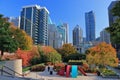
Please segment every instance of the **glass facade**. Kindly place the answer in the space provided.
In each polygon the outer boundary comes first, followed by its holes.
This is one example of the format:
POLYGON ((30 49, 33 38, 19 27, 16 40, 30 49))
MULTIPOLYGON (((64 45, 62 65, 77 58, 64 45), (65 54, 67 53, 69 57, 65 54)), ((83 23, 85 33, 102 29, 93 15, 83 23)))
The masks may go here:
POLYGON ((86 13, 85 14, 86 29, 86 41, 89 41, 87 42, 91 41, 95 41, 95 16, 93 11, 91 11, 86 13))
POLYGON ((48 45, 48 15, 49 13, 45 7, 41 7, 37 5, 30 5, 32 6, 27 6, 23 7, 22 11, 21 12, 21 19, 20 28, 26 31, 27 34, 31 36, 34 42, 34 44, 48 45))
POLYGON ((40 44, 44 45, 48 45, 48 13, 45 8, 41 8, 40 11, 40 20, 39 24, 40 22, 39 29, 39 36, 40 34, 39 38, 40 44))
POLYGON ((66 31, 64 26, 61 24, 57 26, 58 32, 59 32, 62 39, 62 43, 63 45, 66 41, 66 32, 64 31, 66 31))
POLYGON ((60 48, 61 47, 60 44, 59 44, 62 39, 61 40, 60 35, 57 29, 57 26, 54 24, 49 24, 48 27, 48 45, 53 47, 54 48, 60 48))
POLYGON ((76 46, 83 42, 83 32, 79 25, 75 25, 77 26, 73 29, 73 45, 76 46))

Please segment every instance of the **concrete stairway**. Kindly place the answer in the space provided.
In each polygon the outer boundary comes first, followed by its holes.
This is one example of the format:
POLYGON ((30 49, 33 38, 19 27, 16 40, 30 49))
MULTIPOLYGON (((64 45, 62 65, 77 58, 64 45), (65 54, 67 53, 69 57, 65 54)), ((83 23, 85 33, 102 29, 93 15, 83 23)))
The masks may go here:
POLYGON ((1 76, 0 74, 0 80, 44 80, 42 79, 35 79, 23 77, 18 77, 6 76, 1 76))

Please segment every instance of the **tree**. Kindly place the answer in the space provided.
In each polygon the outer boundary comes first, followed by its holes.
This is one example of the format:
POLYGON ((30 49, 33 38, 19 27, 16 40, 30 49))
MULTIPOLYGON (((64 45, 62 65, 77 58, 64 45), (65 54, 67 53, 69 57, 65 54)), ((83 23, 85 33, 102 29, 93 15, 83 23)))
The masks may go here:
POLYGON ((53 47, 49 46, 42 46, 41 49, 43 52, 43 53, 47 54, 51 52, 57 53, 57 52, 53 47))
POLYGON ((116 21, 109 27, 105 29, 110 33, 111 39, 111 41, 115 48, 118 50, 120 49, 120 35, 119 37, 120 33, 120 1, 118 1, 111 11, 114 17, 115 15, 117 17, 116 21))
POLYGON ((57 62, 61 62, 61 55, 58 53, 54 52, 50 52, 50 53, 47 54, 49 55, 46 55, 49 62, 56 63, 57 62))
POLYGON ((109 27, 105 29, 110 33, 111 37, 111 40, 113 44, 120 44, 120 19, 117 19, 115 23, 114 23, 109 27))
POLYGON ((120 18, 120 1, 118 1, 115 6, 114 8, 113 6, 113 9, 111 11, 114 16, 119 16, 120 18))
POLYGON ((64 59, 66 59, 68 55, 77 53, 77 50, 74 48, 76 47, 74 47, 70 44, 65 44, 59 49, 58 50, 58 51, 62 56, 63 61, 67 61, 64 59))
POLYGON ((110 44, 106 44, 104 41, 103 43, 101 43, 96 46, 89 49, 88 48, 87 55, 87 60, 88 64, 92 65, 93 64, 100 66, 100 65, 105 66, 106 65, 113 66, 117 66, 118 64, 118 59, 116 55, 116 51, 110 44))
POLYGON ((41 55, 41 60, 44 62, 49 62, 49 61, 54 63, 57 62, 61 62, 61 55, 53 48, 49 46, 41 46, 43 47, 39 47, 40 57, 41 55))
POLYGON ((13 34, 16 41, 17 40, 19 44, 19 48, 23 50, 28 50, 32 49, 33 43, 33 42, 32 38, 28 35, 27 34, 25 31, 18 28, 14 28, 16 27, 13 25, 11 25, 10 31, 12 32, 12 36, 13 34))
POLYGON ((0 45, 1 55, 3 56, 5 51, 9 52, 13 52, 17 50, 18 46, 18 42, 14 39, 13 35, 11 35, 10 29, 9 25, 10 27, 10 23, 6 21, 8 20, 5 18, 4 19, 2 15, 0 15, 0 45))

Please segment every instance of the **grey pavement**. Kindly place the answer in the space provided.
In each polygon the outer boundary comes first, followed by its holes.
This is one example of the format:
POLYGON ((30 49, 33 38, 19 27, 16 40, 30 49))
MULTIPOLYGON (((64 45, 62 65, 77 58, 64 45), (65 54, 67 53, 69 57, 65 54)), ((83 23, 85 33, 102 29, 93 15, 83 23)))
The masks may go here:
POLYGON ((109 68, 111 70, 112 70, 117 73, 117 74, 120 78, 120 70, 117 69, 109 66, 106 67, 109 68))
MULTIPOLYGON (((67 77, 63 76, 56 75, 56 72, 53 72, 53 75, 49 75, 51 74, 48 72, 47 66, 44 72, 31 72, 26 76, 25 77, 25 78, 11 77, 1 76, 0 74, 0 80, 120 80, 120 79, 116 79, 114 78, 112 79, 108 78, 104 78, 100 76, 98 76, 94 74, 87 73, 88 76, 79 76, 76 78, 67 77)), ((50 69, 51 70, 53 70, 52 66, 50 69)))
POLYGON ((67 77, 63 76, 56 75, 56 72, 53 72, 53 75, 50 75, 47 69, 47 66, 44 72, 31 72, 27 77, 35 78, 36 79, 49 80, 120 80, 120 79, 114 79, 116 78, 111 79, 109 78, 104 78, 100 76, 98 76, 94 74, 87 73, 88 76, 79 76, 76 78, 67 77))

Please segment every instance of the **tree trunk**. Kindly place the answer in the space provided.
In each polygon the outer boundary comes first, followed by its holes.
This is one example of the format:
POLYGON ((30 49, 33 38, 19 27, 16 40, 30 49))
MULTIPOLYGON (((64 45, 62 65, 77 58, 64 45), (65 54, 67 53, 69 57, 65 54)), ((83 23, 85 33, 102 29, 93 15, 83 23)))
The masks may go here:
POLYGON ((4 55, 4 51, 2 49, 1 51, 1 56, 3 56, 4 55))

